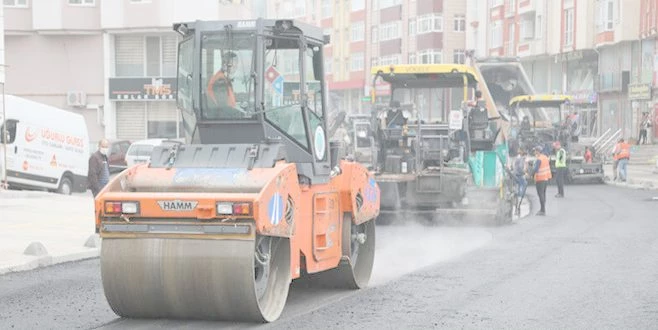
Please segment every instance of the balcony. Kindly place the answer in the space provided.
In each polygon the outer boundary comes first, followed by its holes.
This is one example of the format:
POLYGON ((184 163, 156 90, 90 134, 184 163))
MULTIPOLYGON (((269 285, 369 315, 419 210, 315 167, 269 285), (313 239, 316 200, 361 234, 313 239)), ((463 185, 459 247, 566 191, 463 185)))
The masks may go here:
POLYGON ((537 11, 537 0, 519 0, 518 9, 518 14, 521 15, 531 13, 533 13, 537 11))
POLYGON ((522 57, 535 56, 545 54, 545 50, 544 43, 540 40, 525 40, 519 42, 517 49, 517 56, 522 57))

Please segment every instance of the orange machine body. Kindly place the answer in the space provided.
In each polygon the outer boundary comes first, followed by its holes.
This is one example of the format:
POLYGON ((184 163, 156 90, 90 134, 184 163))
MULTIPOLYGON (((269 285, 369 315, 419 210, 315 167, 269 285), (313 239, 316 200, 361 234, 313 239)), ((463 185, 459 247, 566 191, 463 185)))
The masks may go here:
POLYGON ((178 169, 150 168, 145 165, 138 165, 123 172, 111 181, 99 194, 95 201, 96 227, 102 237, 123 238, 153 237, 164 238, 219 239, 252 239, 257 234, 289 238, 291 249, 291 275, 297 279, 303 269, 310 274, 334 268, 340 263, 342 255, 341 237, 344 214, 350 214, 355 224, 371 221, 379 214, 380 192, 373 176, 357 163, 342 160, 340 164, 342 173, 323 184, 300 185, 295 164, 279 162, 272 168, 237 169, 193 168, 178 169), (214 226, 213 234, 182 231, 174 233, 152 230, 160 225, 174 225, 203 227, 214 226), (151 226, 151 230, 139 233, 104 232, 103 224, 123 224, 151 226), (137 202, 136 213, 127 214, 113 211, 111 205, 124 202, 137 202), (241 214, 227 215, 218 215, 217 203, 232 203, 241 214), (243 231, 231 229, 237 226, 243 227, 243 231), (162 207, 168 202, 169 208, 162 207))

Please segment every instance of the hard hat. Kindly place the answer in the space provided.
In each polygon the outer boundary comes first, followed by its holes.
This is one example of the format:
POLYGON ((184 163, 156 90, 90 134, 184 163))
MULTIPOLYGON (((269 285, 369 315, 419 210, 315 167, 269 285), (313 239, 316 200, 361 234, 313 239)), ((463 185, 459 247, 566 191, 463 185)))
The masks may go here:
POLYGON ((561 145, 559 141, 555 141, 553 144, 553 147, 556 148, 560 148, 561 145))

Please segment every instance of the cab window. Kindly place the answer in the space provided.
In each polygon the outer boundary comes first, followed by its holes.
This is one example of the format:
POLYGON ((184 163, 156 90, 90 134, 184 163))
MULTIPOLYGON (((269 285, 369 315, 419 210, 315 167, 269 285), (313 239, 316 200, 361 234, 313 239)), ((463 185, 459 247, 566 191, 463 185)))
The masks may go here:
POLYGON ((283 39, 274 38, 266 38, 265 71, 264 92, 265 116, 266 120, 280 131, 291 138, 305 149, 309 151, 309 143, 306 134, 301 105, 300 74, 300 51, 298 43, 283 39))

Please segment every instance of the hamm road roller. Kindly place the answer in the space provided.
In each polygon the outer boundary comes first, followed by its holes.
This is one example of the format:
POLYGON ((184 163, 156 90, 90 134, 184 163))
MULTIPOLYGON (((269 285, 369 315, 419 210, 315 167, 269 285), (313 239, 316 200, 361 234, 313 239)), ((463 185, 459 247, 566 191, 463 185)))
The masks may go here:
POLYGON ((284 309, 291 281, 309 273, 335 286, 356 289, 367 285, 373 264, 375 243, 375 218, 379 212, 380 192, 375 180, 361 164, 337 158, 326 133, 326 91, 323 68, 323 46, 327 41, 319 28, 288 20, 257 19, 246 21, 201 21, 174 24, 174 28, 180 35, 177 81, 177 104, 182 113, 187 143, 179 146, 154 148, 149 163, 130 167, 112 180, 95 199, 96 228, 102 238, 100 262, 104 293, 113 311, 121 317, 197 319, 267 322, 276 320, 284 309))

